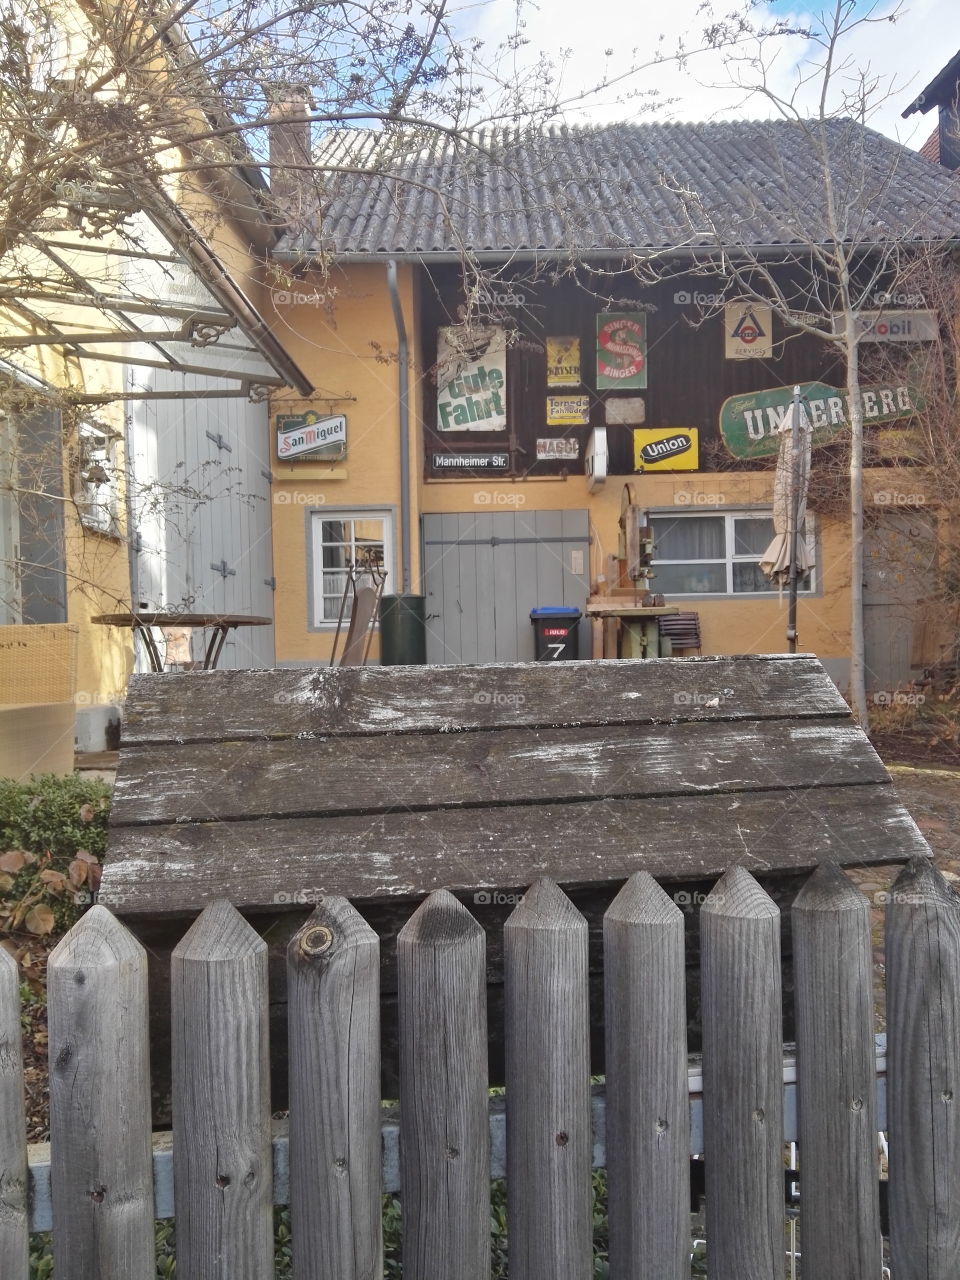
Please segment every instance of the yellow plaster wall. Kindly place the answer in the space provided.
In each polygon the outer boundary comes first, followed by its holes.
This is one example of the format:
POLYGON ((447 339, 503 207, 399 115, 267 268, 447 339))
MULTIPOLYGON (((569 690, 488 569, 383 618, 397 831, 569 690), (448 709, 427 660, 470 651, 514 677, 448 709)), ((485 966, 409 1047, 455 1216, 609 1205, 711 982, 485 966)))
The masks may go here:
MULTIPOLYGON (((271 401, 271 446, 273 475, 273 529, 277 655, 279 660, 324 661, 331 652, 332 634, 308 631, 308 510, 326 507, 384 506, 396 508, 395 559, 399 574, 400 544, 399 515, 400 494, 398 341, 383 264, 332 270, 328 281, 309 275, 289 289, 274 291, 267 313, 273 332, 315 385, 318 393, 310 402, 289 393, 277 394, 271 401), (274 424, 277 414, 295 414, 310 409, 324 415, 347 414, 347 457, 342 463, 278 462, 274 424)), ((399 268, 398 282, 411 353, 411 372, 416 367, 414 285, 410 269, 399 268)), ((414 506, 421 463, 416 392, 411 398, 411 465, 414 506)), ((418 513, 414 510, 411 522, 412 571, 415 586, 419 580, 418 513)), ((398 590, 396 578, 387 589, 398 590)))
MULTIPOLYGON (((295 285, 274 309, 273 330, 330 401, 317 398, 311 403, 275 396, 271 412, 271 432, 274 414, 311 407, 324 414, 347 412, 349 454, 342 464, 274 463, 274 550, 277 585, 277 655, 280 660, 323 661, 330 655, 330 636, 308 632, 307 510, 327 506, 398 505, 399 481, 396 338, 383 265, 373 264, 335 270, 327 283, 308 277, 295 285)), ((415 502, 413 526, 413 591, 419 591, 419 515, 423 513, 517 510, 588 509, 592 531, 591 584, 601 591, 606 556, 616 552, 622 488, 629 479, 637 502, 643 506, 707 511, 772 502, 772 472, 670 473, 611 478, 595 494, 588 494, 585 477, 424 481, 420 423, 422 401, 435 391, 427 377, 412 378, 411 464, 415 502)), ((818 521, 820 592, 798 603, 800 648, 827 658, 844 658, 849 652, 849 571, 846 521, 825 518, 818 521)), ((673 602, 700 612, 705 653, 782 652, 786 649, 786 599, 677 598, 673 602)), ((415 333, 416 283, 401 267, 401 289, 408 334, 415 333)))

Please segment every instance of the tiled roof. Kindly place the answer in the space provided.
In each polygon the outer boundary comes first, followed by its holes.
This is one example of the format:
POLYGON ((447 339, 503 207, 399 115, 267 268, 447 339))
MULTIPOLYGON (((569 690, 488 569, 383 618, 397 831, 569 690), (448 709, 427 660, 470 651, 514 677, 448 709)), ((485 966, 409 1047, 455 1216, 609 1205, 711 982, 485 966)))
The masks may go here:
MULTIPOLYGON (((330 134, 316 160, 329 171, 322 181, 327 196, 305 232, 280 244, 280 251, 312 253, 322 249, 349 256, 456 255, 463 247, 475 253, 654 250, 715 243, 719 231, 725 244, 774 247, 825 240, 823 178, 812 127, 787 121, 558 127, 539 133, 504 130, 479 132, 468 142, 439 133, 345 130, 330 134)), ((900 239, 960 239, 960 184, 948 172, 883 136, 848 120, 831 120, 826 129, 836 201, 843 218, 844 240, 864 244, 900 239)))
POLYGON ((919 149, 919 154, 928 160, 937 163, 940 161, 940 129, 938 125, 919 149))

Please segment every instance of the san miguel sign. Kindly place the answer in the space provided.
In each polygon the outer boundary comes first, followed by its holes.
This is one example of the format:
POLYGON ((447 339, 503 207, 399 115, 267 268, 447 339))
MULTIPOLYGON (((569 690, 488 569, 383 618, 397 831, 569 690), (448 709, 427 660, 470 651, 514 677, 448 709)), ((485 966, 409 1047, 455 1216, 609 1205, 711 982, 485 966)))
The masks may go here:
POLYGON ((323 418, 311 411, 301 415, 277 415, 277 458, 281 461, 303 458, 310 460, 338 460, 346 456, 346 418, 342 415, 323 418))
MULTIPOLYGON (((794 388, 790 386, 730 397, 722 405, 719 423, 722 437, 729 453, 743 459, 774 455, 779 451, 782 430, 790 425, 790 412, 794 388)), ((849 425, 846 392, 819 382, 800 384, 802 415, 811 428, 811 445, 815 447, 829 444, 849 425)), ((862 398, 865 425, 884 423, 910 417, 924 407, 915 389, 905 385, 863 387, 862 398)))

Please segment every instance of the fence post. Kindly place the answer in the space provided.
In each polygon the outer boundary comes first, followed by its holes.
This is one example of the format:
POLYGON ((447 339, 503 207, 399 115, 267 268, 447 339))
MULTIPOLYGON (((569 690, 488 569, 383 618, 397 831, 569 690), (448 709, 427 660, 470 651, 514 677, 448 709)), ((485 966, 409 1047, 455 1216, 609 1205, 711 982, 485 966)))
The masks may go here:
POLYGON ((24 1085, 21 1036, 18 964, 10 953, 0 947, 0 1275, 6 1280, 27 1280, 29 1273, 29 1230, 27 1206, 27 1156, 24 1085))
POLYGON ((204 910, 171 954, 173 1145, 178 1280, 265 1280, 273 1275, 272 1182, 267 1003, 267 945, 228 901, 216 901, 204 910))
POLYGON ((960 1273, 960 1013, 960 903, 940 872, 927 859, 915 858, 901 873, 891 890, 886 921, 886 966, 888 1023, 887 1068, 889 1148, 889 1194, 891 1265, 897 1280, 955 1280, 960 1273))
POLYGON ((780 948, 780 913, 776 905, 745 868, 735 866, 723 874, 701 909, 701 971, 703 1022, 703 1089, 708 1267, 711 1280, 743 1280, 782 1275, 784 1260, 783 1095, 780 948))
POLYGON ((507 1118, 508 1219, 511 1280, 582 1280, 592 1274, 592 1219, 588 970, 588 937, 586 920, 553 881, 541 878, 529 891, 504 926, 505 1031, 507 1118))
POLYGON ((608 1185, 610 1271, 619 1280, 680 1280, 689 1277, 690 1230, 689 1121, 686 1041, 684 914, 647 872, 637 872, 627 881, 604 916, 604 991, 606 1051, 606 1141, 608 1185))
POLYGON ((289 1132, 293 1268, 298 1280, 379 1280, 382 1274, 380 1138, 379 938, 345 898, 332 896, 320 903, 287 948, 290 1123, 289 1132))
POLYGON ((881 1274, 881 1260, 876 1111, 876 1060, 873 1027, 872 957, 869 902, 835 864, 822 864, 803 886, 792 907, 798 1082, 798 1108, 804 1269, 814 1276, 830 1276, 832 1280, 856 1280, 881 1274))
POLYGON ((405 1280, 476 1280, 490 1273, 490 1173, 488 1102, 485 933, 466 908, 448 891, 432 892, 399 933, 397 949, 400 1032, 400 1098, 401 1200, 403 1224, 403 1267, 405 1280))
POLYGON ((147 959, 143 947, 106 908, 98 905, 87 911, 51 952, 47 965, 53 1250, 57 1280, 152 1280, 155 1276, 150 1084, 148 1040, 147 959))

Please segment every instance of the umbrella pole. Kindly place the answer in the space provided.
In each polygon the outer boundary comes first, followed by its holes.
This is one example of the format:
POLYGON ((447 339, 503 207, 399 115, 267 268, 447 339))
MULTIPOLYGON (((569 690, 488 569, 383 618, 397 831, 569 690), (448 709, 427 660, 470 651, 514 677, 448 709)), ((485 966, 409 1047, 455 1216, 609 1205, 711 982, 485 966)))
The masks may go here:
POLYGON ((799 463, 800 407, 800 387, 795 385, 792 406, 790 487, 789 500, 789 573, 787 630, 786 635, 789 654, 797 652, 797 604, 798 586, 797 563, 798 533, 799 463))

